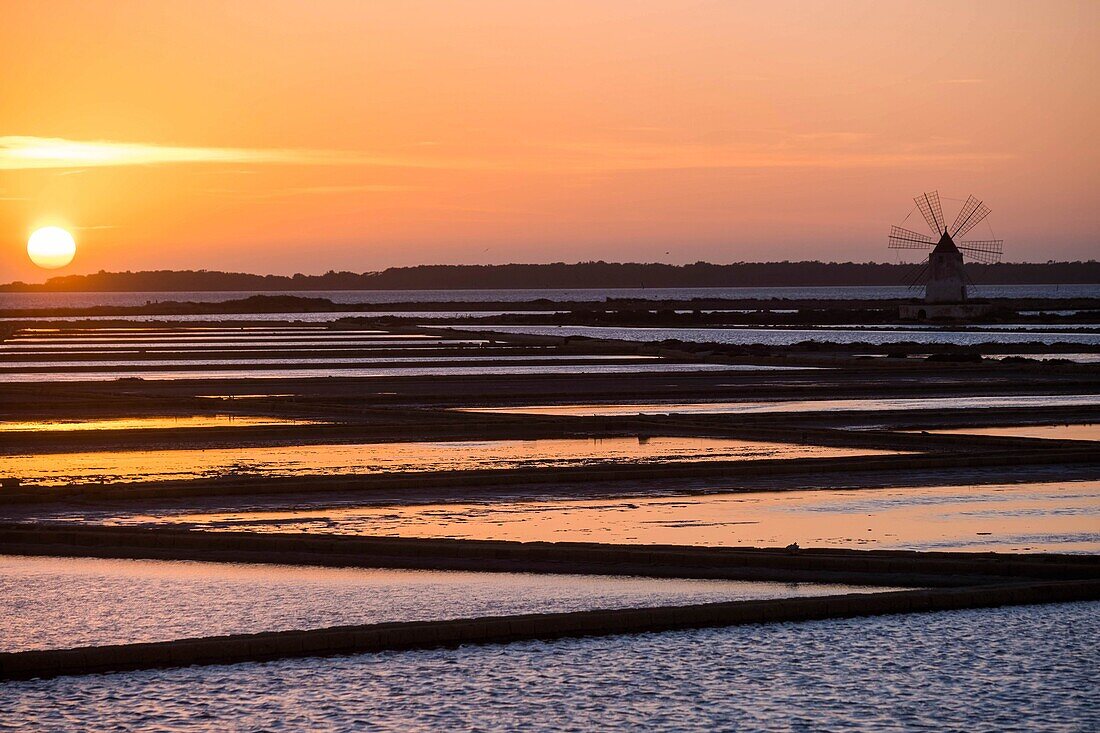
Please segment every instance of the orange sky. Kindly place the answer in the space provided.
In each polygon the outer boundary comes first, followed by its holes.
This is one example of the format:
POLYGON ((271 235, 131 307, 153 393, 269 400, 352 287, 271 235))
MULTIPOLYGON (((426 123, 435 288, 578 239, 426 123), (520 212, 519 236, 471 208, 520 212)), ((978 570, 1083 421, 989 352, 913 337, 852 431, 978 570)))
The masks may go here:
MULTIPOLYGON (((938 188, 946 198, 978 194, 994 209, 989 221, 1011 261, 1095 257, 1100 177, 1100 2, 680 2, 552 0, 254 2, 118 0, 102 3, 5 0, 0 15, 0 282, 106 269, 199 268, 288 273, 426 263, 608 259, 679 262, 793 259, 895 260, 884 244, 889 227, 909 215, 915 193, 938 188), (70 228, 79 243, 71 266, 48 274, 29 263, 24 245, 31 230, 51 223, 70 228)), ((990 238, 984 223, 970 237, 990 238)))

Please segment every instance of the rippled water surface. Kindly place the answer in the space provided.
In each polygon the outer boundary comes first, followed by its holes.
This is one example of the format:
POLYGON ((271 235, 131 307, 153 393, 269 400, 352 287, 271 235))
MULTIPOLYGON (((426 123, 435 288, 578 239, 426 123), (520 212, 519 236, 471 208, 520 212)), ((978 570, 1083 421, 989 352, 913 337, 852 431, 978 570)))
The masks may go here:
POLYGON ((9 725, 41 730, 242 730, 407 731, 411 730, 552 731, 630 730, 647 731, 783 730, 802 731, 1094 731, 1100 728, 1100 678, 1097 674, 1096 640, 1100 637, 1100 604, 1081 603, 837 620, 396 653, 72 677, 13 683, 0 687, 0 710, 7 709, 9 725))
POLYGON ((168 561, 0 556, 0 651, 70 647, 355 624, 635 606, 674 605, 744 599, 825 595, 882 589, 828 584, 662 579, 626 577, 393 570, 168 561))
POLYGON ((135 482, 218 477, 225 475, 303 476, 465 470, 495 470, 579 467, 613 463, 650 464, 678 461, 727 461, 897 454, 893 451, 716 438, 684 437, 612 437, 555 439, 379 443, 134 451, 107 451, 8 456, 3 459, 4 470, 30 484, 49 485, 95 482, 135 482))

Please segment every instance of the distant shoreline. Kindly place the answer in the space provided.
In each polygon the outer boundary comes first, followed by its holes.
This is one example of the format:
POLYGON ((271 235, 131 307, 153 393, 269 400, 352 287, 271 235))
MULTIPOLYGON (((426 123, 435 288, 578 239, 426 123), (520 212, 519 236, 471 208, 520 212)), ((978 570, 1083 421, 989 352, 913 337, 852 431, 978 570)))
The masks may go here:
MULTIPOLYGON (((902 286, 908 284, 921 268, 913 264, 794 262, 670 265, 662 264, 589 262, 568 264, 440 265, 394 268, 376 272, 330 272, 320 275, 266 275, 213 271, 169 270, 130 272, 110 272, 52 277, 44 283, 11 282, 0 286, 0 292, 16 293, 111 292, 193 292, 338 291, 622 289, 769 287, 825 287, 902 286)), ((1100 283, 1100 261, 968 264, 966 269, 976 285, 1079 285, 1100 283)))

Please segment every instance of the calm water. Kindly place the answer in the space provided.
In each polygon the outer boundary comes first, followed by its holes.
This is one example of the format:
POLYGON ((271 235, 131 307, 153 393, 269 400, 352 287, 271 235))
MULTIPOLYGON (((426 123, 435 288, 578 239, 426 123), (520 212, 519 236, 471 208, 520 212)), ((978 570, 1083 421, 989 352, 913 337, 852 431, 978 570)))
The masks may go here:
MULTIPOLYGON (((916 291, 903 286, 848 286, 844 287, 786 287, 587 289, 431 290, 365 291, 291 291, 155 292, 110 293, 0 293, 0 308, 86 307, 104 305, 131 306, 163 301, 216 302, 245 298, 257 294, 326 298, 336 303, 365 303, 376 304, 430 302, 519 302, 543 299, 550 301, 602 301, 606 299, 630 299, 663 300, 703 298, 757 299, 907 299, 916 297, 916 291)), ((978 285, 969 289, 973 298, 1100 298, 1100 285, 978 285)))
MULTIPOLYGON (((529 313, 552 313, 557 311, 527 311, 521 310, 499 311, 475 311, 466 310, 432 311, 389 310, 385 311, 342 311, 307 313, 292 312, 248 314, 226 314, 218 316, 190 314, 88 316, 64 316, 64 321, 122 321, 136 323, 163 322, 206 322, 213 320, 261 322, 274 322, 327 323, 346 318, 382 317, 389 316, 408 318, 461 318, 529 313)), ((0 321, 33 322, 37 323, 55 321, 58 317, 44 316, 20 317, 7 316, 0 317, 0 321)))
POLYGON ((371 330, 333 330, 315 327, 260 327, 58 329, 24 329, 0 346, 0 375, 6 382, 67 382, 110 381, 122 378, 154 380, 197 379, 244 379, 348 377, 352 378, 481 375, 614 374, 652 372, 676 373, 709 371, 784 370, 799 367, 675 363, 659 359, 617 355, 579 356, 569 363, 551 349, 500 346, 484 339, 453 339, 371 330), (530 356, 545 357, 529 364, 511 363, 530 356), (445 364, 451 354, 467 363, 445 364), (379 360, 370 356, 381 351, 388 358, 379 360), (478 347, 492 347, 491 353, 478 347), (431 355, 417 359, 417 353, 431 355))
POLYGON ((823 595, 881 590, 847 585, 636 578, 632 577, 394 570, 140 560, 0 556, 0 651, 97 645, 356 624, 636 606, 673 605, 747 599, 823 595))
POLYGON ((466 330, 477 329, 507 334, 527 334, 562 337, 571 336, 584 336, 592 338, 649 342, 676 340, 690 342, 734 344, 738 345, 759 344, 774 346, 787 346, 808 341, 881 345, 905 343, 923 344, 977 345, 985 343, 1008 344, 1039 343, 1043 344, 1068 343, 1100 347, 1100 332, 1051 332, 1014 330, 950 331, 923 329, 888 330, 865 328, 652 328, 630 327, 544 326, 467 325, 454 327, 466 330))
POLYGON ((146 524, 179 523, 200 529, 532 541, 575 541, 616 543, 783 547, 795 541, 803 546, 867 549, 1100 552, 1100 481, 1058 482, 1043 483, 943 486, 834 490, 752 492, 669 497, 631 497, 627 499, 509 501, 321 508, 306 510, 209 512, 143 516, 125 516, 107 520, 111 524, 146 524))
POLYGON ((764 413, 911 410, 941 410, 1100 405, 1100 394, 1080 394, 1076 395, 1011 395, 906 398, 878 398, 756 401, 738 402, 655 403, 629 403, 542 405, 490 408, 461 408, 466 411, 517 414, 594 416, 676 414, 743 414, 764 413))
POLYGON ((1100 681, 1095 647, 1100 634, 1100 604, 1079 603, 768 625, 490 646, 84 676, 0 685, 0 706, 9 729, 115 731, 251 730, 396 731, 424 730, 547 731, 637 730, 642 731, 958 731, 998 733, 1005 731, 1094 731, 1100 728, 1100 681))
POLYGON ((1069 440, 1100 441, 1100 424, 1061 424, 1057 425, 1039 425, 976 427, 928 430, 932 433, 980 435, 986 436, 1017 437, 1044 439, 1069 440))
POLYGON ((315 369, 301 368, 190 370, 143 370, 134 368, 123 371, 91 372, 8 373, 1 376, 8 382, 63 382, 108 381, 124 378, 150 380, 219 379, 349 378, 504 375, 579 374, 628 374, 658 372, 676 373, 714 371, 771 371, 796 369, 800 367, 707 364, 648 363, 615 365, 595 364, 572 365, 493 366, 389 367, 362 368, 353 366, 315 369))
POLYGON ((9 432, 27 432, 31 431, 58 432, 98 430, 125 430, 191 428, 268 426, 277 425, 300 425, 317 424, 321 421, 260 416, 230 415, 195 415, 189 416, 143 417, 92 419, 0 421, 0 433, 9 432))
POLYGON ((897 454, 893 451, 716 438, 682 437, 615 437, 607 438, 374 443, 269 447, 242 447, 176 450, 113 451, 4 456, 4 472, 30 484, 49 485, 96 482, 135 482, 205 478, 227 475, 305 476, 465 470, 521 470, 594 466, 602 464, 661 464, 680 461, 727 461, 897 454))
POLYGON ((1079 363, 1100 363, 1100 353, 1050 353, 1046 354, 1026 353, 1018 353, 1016 354, 984 355, 984 358, 1000 360, 1013 357, 1022 357, 1035 360, 1044 361, 1064 360, 1079 363))
POLYGON ((11 339, 0 345, 0 353, 7 354, 38 353, 65 353, 94 350, 100 353, 106 350, 186 348, 203 347, 207 350, 216 349, 235 349, 239 348, 271 350, 308 348, 318 346, 330 346, 383 349, 432 346, 457 346, 487 344, 486 340, 448 340, 431 338, 390 340, 319 336, 312 339, 295 339, 278 337, 241 339, 189 338, 129 339, 125 340, 11 339))
POLYGON ((653 361, 660 357, 653 356, 615 355, 530 355, 456 356, 348 357, 331 356, 304 358, 282 358, 276 357, 246 358, 144 359, 119 360, 91 359, 68 361, 59 360, 23 361, 0 361, 0 371, 23 371, 27 370, 50 371, 64 370, 76 367, 84 369, 127 369, 134 367, 144 368, 169 366, 179 369, 192 369, 206 366, 261 365, 283 365, 289 367, 300 365, 359 365, 363 366, 405 364, 457 363, 461 364, 504 363, 520 361, 551 366, 564 361, 586 363, 604 363, 613 362, 632 363, 653 361))
MULTIPOLYGON (((486 317, 521 314, 555 314, 563 311, 502 310, 488 311, 465 310, 418 311, 402 310, 340 311, 320 313, 295 313, 227 314, 218 316, 187 314, 97 316, 65 316, 64 321, 125 321, 137 323, 150 322, 203 322, 213 320, 273 321, 315 323, 331 322, 345 318, 365 318, 391 317, 428 319, 435 318, 457 318, 486 317)), ((44 322, 56 320, 56 317, 44 316, 21 317, 5 316, 0 321, 15 321, 44 322)))

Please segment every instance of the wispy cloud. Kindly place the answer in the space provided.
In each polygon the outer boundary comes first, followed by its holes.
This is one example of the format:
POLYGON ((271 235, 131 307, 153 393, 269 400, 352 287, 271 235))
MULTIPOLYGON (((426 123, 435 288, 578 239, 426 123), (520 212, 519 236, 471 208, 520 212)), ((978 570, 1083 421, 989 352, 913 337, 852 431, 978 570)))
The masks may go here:
POLYGON ((940 81, 941 84, 961 85, 976 84, 980 84, 985 82, 985 79, 979 78, 957 78, 953 79, 948 79, 940 81))
POLYGON ((85 141, 27 136, 0 136, 0 170, 68 168, 84 169, 90 167, 175 164, 226 164, 337 165, 418 166, 423 164, 413 160, 369 156, 358 152, 316 149, 274 148, 191 147, 108 141, 85 141))
MULTIPOLYGON (((700 168, 730 169, 785 168, 854 168, 911 165, 937 166, 1007 159, 1008 155, 952 149, 941 140, 927 140, 919 144, 889 144, 858 131, 830 131, 775 134, 720 141, 689 141, 631 142, 618 135, 600 140, 526 142, 500 146, 466 158, 428 154, 372 155, 359 151, 307 149, 179 147, 139 143, 73 141, 65 139, 18 136, 0 137, 0 170, 51 169, 87 170, 94 167, 181 164, 229 164, 234 171, 247 172, 241 165, 352 166, 387 168, 475 170, 528 174, 577 174, 619 171, 700 168)), ((264 192, 222 191, 263 198, 306 195, 330 195, 407 190, 387 184, 301 186, 264 192)))
POLYGON ((270 196, 325 195, 333 195, 363 193, 383 193, 416 190, 414 186, 395 184, 364 184, 360 185, 336 185, 314 186, 291 188, 280 191, 272 192, 270 196))
POLYGON ((0 189, 0 201, 27 201, 30 199, 23 196, 11 195, 11 192, 5 189, 0 189))
POLYGON ((887 146, 879 140, 874 144, 859 133, 795 134, 775 143, 742 145, 728 144, 697 146, 672 144, 632 145, 605 142, 596 144, 560 145, 558 159, 562 165, 592 172, 618 170, 707 169, 833 168, 869 168, 903 166, 942 166, 1006 160, 1013 156, 994 152, 977 152, 944 148, 941 144, 887 146))
POLYGON ((252 199, 264 199, 303 196, 316 196, 400 192, 418 190, 414 186, 391 184, 356 184, 352 185, 328 185, 293 187, 266 191, 244 190, 232 188, 209 188, 205 192, 220 195, 236 196, 252 199))

